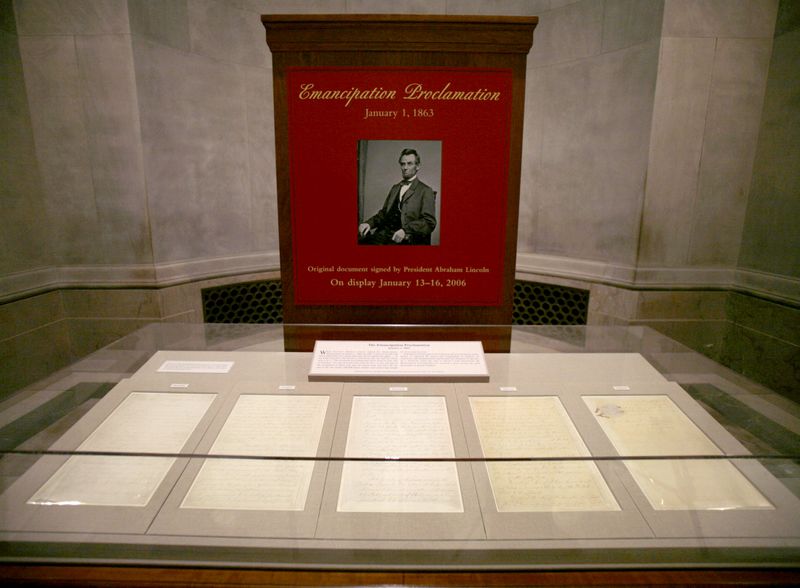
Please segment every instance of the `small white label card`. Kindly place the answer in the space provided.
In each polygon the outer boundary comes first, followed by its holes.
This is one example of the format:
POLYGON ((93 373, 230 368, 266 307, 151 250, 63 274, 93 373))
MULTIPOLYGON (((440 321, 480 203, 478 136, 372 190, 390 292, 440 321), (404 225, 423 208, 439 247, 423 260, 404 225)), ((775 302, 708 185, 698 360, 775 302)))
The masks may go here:
POLYGON ((433 379, 454 382, 489 382, 489 375, 481 341, 328 341, 318 340, 315 344, 311 368, 309 374, 309 381, 378 381, 383 380, 404 381, 433 379))
POLYGON ((181 360, 167 360, 156 370, 161 373, 183 373, 226 374, 230 372, 235 362, 231 361, 203 361, 181 360))

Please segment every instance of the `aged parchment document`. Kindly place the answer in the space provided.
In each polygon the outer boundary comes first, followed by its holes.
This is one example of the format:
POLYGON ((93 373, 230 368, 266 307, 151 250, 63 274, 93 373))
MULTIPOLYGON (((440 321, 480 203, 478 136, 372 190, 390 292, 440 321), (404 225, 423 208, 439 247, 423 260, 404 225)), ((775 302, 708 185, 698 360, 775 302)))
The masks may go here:
MULTIPOLYGON (((470 397, 470 402, 484 457, 578 457, 590 455, 559 399, 554 396, 503 397, 499 396, 470 397)), ((575 511, 620 510, 617 503, 594 462, 590 461, 560 461, 537 462, 520 461, 516 462, 487 462, 487 469, 498 512, 575 511)))
MULTIPOLYGON (((438 396, 354 396, 345 453, 345 457, 410 458, 454 458, 454 452, 445 398, 438 396)), ((344 462, 337 510, 344 512, 439 512, 464 512, 456 464, 452 462, 344 462)))
MULTIPOLYGON (((616 396, 584 396, 584 401, 621 456, 715 456, 723 453, 686 414, 666 395, 620 395, 616 396)), ((677 459, 673 460, 627 460, 626 465, 654 510, 700 510, 769 509, 773 506, 733 464, 726 460, 712 459, 677 459)))
POLYGON ((328 396, 314 395, 257 395, 249 394, 240 396, 209 452, 213 455, 253 456, 259 459, 208 459, 204 463, 182 503, 182 508, 258 510, 304 510, 315 462, 311 461, 273 460, 259 458, 268 457, 316 457, 328 403, 328 396))
MULTIPOLYGON (((79 451, 93 451, 151 453, 179 453, 217 395, 211 394, 132 392, 119 405, 78 448, 79 451)), ((119 456, 72 456, 27 502, 31 504, 135 506, 145 506, 175 461, 173 457, 119 456)))

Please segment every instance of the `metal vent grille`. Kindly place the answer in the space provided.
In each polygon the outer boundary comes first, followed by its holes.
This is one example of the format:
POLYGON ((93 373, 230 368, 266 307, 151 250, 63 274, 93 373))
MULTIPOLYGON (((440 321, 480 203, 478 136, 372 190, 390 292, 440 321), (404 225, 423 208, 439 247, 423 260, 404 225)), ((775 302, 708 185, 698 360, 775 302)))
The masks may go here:
POLYGON ((250 323, 265 324, 282 323, 283 319, 282 308, 282 289, 280 280, 261 281, 221 286, 201 290, 204 319, 205 323, 250 323))
POLYGON ((516 325, 585 325, 587 322, 589 291, 561 286, 531 282, 517 281, 515 284, 512 323, 516 325))
MULTIPOLYGON (((205 323, 252 323, 265 324, 282 323, 282 291, 280 279, 221 286, 202 290, 202 301, 205 323)), ((585 325, 587 320, 589 291, 555 285, 516 281, 514 291, 513 325, 585 325)))

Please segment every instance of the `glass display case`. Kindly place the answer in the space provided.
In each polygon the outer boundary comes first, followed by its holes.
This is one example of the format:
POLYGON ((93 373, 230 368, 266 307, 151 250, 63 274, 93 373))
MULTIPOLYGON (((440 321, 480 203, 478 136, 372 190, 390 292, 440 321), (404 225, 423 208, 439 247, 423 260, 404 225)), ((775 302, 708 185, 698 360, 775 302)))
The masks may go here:
MULTIPOLYGON (((351 570, 504 570, 741 567, 795 568, 800 560, 800 406, 645 327, 512 327, 510 353, 486 353, 489 382, 407 381, 308 381, 312 353, 284 351, 281 325, 154 324, 135 332, 12 396, 0 405, 2 495, 0 505, 3 562, 351 570)), ((445 327, 457 341, 461 327, 445 327)), ((367 340, 372 327, 357 330, 367 340)))

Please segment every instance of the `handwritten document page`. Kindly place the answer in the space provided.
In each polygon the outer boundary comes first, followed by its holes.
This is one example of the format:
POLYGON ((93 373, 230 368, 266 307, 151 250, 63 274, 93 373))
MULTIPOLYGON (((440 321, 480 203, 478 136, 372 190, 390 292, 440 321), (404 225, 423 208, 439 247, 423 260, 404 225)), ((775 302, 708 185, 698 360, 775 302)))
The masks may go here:
MULTIPOLYGON (((79 447, 78 451, 154 453, 177 453, 181 450, 215 398, 216 394, 184 394, 132 392, 120 404, 79 447)), ((64 464, 27 502, 31 504, 66 505, 145 506, 176 460, 170 457, 121 456, 72 456, 64 464)))
MULTIPOLYGON (((586 396, 582 399, 590 409, 619 454, 623 456, 666 456, 721 455, 719 448, 665 395, 622 395, 618 396, 586 396)), ((772 509, 772 505, 733 464, 726 460, 710 459, 678 459, 674 460, 627 460, 626 466, 655 510, 697 510, 772 509)))
MULTIPOLYGON (((213 455, 315 457, 317 453, 329 398, 321 395, 263 395, 248 394, 240 396, 209 452, 213 455)), ((181 508, 227 509, 240 510, 304 510, 315 462, 300 460, 230 459, 218 458, 205 461, 182 503, 181 508)))
MULTIPOLYGON (((559 399, 555 397, 510 397, 489 396, 469 398, 484 457, 577 457, 590 455, 559 399)), ((487 469, 498 512, 604 511, 621 510, 594 462, 590 461, 521 462, 487 462, 487 469)))
POLYGON ((309 378, 314 379, 333 377, 345 378, 363 376, 381 376, 406 377, 414 376, 447 377, 488 381, 489 376, 481 341, 316 341, 309 378))
MULTIPOLYGON (((345 453, 346 457, 454 458, 454 451, 445 398, 440 396, 408 396, 402 397, 354 396, 345 453)), ((456 462, 346 462, 343 466, 338 503, 338 512, 455 513, 464 512, 456 462)))

